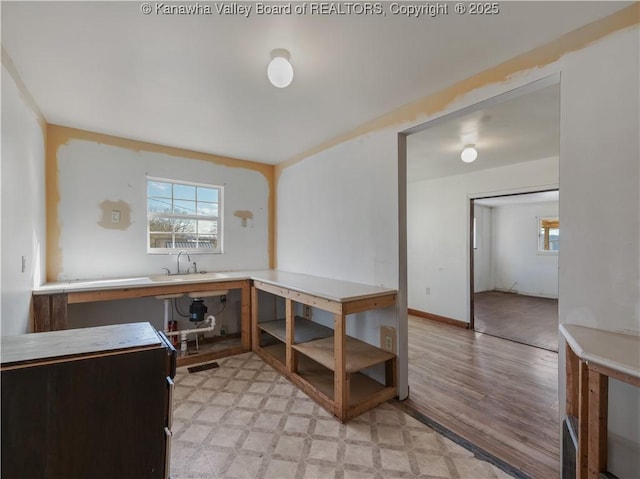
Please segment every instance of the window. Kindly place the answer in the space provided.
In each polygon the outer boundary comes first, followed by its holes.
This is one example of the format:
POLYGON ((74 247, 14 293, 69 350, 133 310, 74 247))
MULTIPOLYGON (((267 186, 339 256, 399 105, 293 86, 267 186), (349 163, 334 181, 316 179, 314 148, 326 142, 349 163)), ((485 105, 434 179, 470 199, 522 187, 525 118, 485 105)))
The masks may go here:
POLYGON ((548 217, 544 218, 538 218, 538 252, 545 253, 558 253, 559 249, 559 218, 555 217, 548 217))
POLYGON ((223 187, 203 184, 182 182, 157 178, 147 178, 148 249, 149 253, 169 253, 176 250, 182 250, 194 252, 222 253, 222 229, 223 187))

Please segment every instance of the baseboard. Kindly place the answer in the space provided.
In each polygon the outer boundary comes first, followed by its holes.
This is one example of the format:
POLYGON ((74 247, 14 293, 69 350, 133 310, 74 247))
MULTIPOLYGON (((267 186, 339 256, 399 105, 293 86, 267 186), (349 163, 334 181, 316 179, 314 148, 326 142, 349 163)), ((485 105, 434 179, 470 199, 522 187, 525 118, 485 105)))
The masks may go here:
POLYGON ((430 320, 458 327, 465 329, 469 329, 469 323, 462 321, 422 311, 409 308, 407 314, 430 320))
POLYGON ((501 288, 495 288, 492 290, 482 291, 476 292, 478 293, 494 291, 500 292, 520 295, 540 298, 547 299, 553 299, 558 300, 558 295, 549 295, 542 293, 534 293, 518 290, 509 290, 501 288))

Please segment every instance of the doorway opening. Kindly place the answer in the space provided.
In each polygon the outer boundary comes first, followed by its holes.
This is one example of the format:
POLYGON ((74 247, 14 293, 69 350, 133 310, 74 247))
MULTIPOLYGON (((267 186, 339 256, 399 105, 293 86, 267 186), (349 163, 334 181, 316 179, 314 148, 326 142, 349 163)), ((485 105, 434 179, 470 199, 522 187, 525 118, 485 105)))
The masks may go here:
POLYGON ((560 221, 559 214, 559 190, 553 190, 469 199, 472 222, 470 226, 470 328, 482 333, 557 352, 558 348, 558 276, 560 221))
MULTIPOLYGON (((469 233, 472 229, 474 204, 489 197, 557 190, 559 185, 560 101, 559 76, 552 76, 414 127, 399 134, 399 207, 400 231, 399 336, 406 343, 407 383, 412 393, 404 404, 502 462, 532 476, 551 477, 559 467, 559 449, 557 405, 557 353, 476 332, 472 313, 473 237, 469 233), (477 157, 473 163, 461 162, 461 152, 470 143, 476 147, 477 157), (545 395, 523 394, 533 388, 545 395), (523 435, 533 440, 524 443, 520 440, 523 435), (527 467, 520 470, 526 457, 527 467)), ((544 223, 548 230, 546 244, 554 246, 553 223, 544 223)))

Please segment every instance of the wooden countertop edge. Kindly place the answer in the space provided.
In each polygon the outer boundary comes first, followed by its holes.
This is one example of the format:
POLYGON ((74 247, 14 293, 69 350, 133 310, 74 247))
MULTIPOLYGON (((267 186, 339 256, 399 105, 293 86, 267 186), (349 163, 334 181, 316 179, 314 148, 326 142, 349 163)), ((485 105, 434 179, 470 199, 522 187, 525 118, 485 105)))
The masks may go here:
POLYGON ((568 328, 575 327, 581 328, 585 330, 590 330, 595 334, 601 333, 612 334, 637 338, 638 342, 638 349, 636 357, 640 357, 640 336, 625 333, 617 331, 605 330, 578 325, 568 325, 560 324, 559 329, 569 345, 579 358, 583 360, 630 376, 636 379, 640 379, 640 368, 634 368, 613 359, 594 354, 587 350, 583 346, 574 336, 568 328))
MULTIPOLYGON (((156 281, 149 283, 138 283, 128 284, 124 282, 117 284, 97 285, 93 287, 82 287, 74 288, 72 282, 60 283, 59 287, 54 283, 48 283, 33 290, 33 295, 76 294, 82 294, 97 293, 103 291, 125 291, 141 289, 166 289, 174 286, 178 289, 182 289, 186 286, 194 286, 215 283, 224 283, 251 280, 293 290, 301 293, 324 298, 334 302, 342 303, 396 295, 398 290, 343 280, 335 280, 323 277, 312 277, 325 281, 334 281, 338 283, 349 283, 372 289, 372 291, 348 296, 338 297, 310 288, 296 286, 294 281, 279 281, 260 274, 256 272, 239 272, 222 272, 218 274, 230 275, 228 277, 218 278, 205 277, 199 278, 195 274, 193 279, 178 281, 169 279, 165 281, 156 281)), ((310 275, 300 274, 300 276, 310 277, 310 275)), ((275 270, 264 270, 268 273, 275 270)), ((299 273, 283 273, 294 275, 299 273)))

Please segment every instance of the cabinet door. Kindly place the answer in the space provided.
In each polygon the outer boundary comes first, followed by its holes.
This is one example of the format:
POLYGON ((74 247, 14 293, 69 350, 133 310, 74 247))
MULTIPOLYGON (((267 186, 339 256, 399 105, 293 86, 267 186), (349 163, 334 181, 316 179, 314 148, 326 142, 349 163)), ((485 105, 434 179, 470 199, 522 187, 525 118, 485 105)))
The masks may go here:
POLYGON ((167 349, 159 348, 29 367, 2 372, 1 434, 2 448, 2 479, 47 478, 164 478, 165 460, 165 422, 168 416, 167 361, 167 349))

